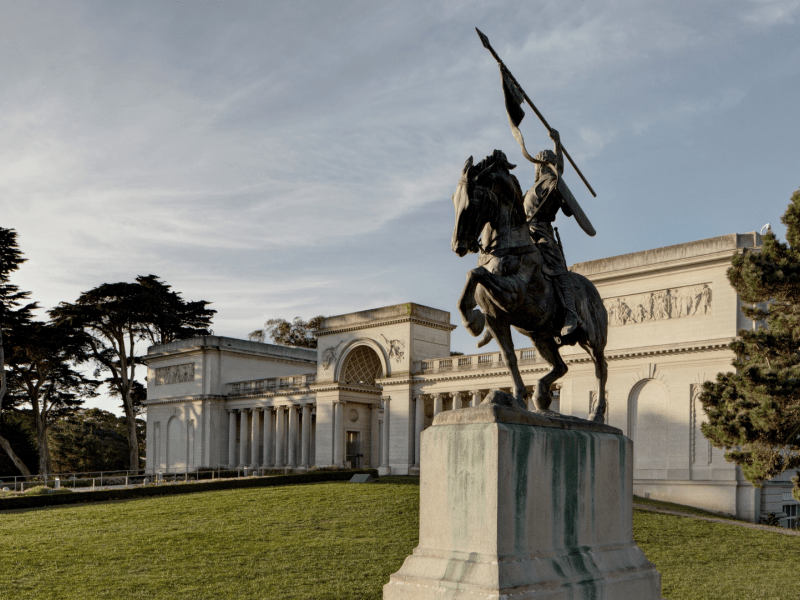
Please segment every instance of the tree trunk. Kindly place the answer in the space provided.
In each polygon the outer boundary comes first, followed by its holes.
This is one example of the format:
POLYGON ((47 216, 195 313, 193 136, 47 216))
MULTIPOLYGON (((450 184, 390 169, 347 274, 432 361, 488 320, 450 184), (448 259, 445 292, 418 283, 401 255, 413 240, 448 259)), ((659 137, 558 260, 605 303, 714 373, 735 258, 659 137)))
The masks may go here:
POLYGON ((129 449, 129 470, 139 470, 140 466, 139 462, 139 446, 136 425, 135 411, 130 396, 130 390, 127 390, 124 401, 124 405, 127 421, 127 429, 129 449))
POLYGON ((25 477, 30 477, 31 473, 27 467, 19 458, 14 452, 9 442, 4 437, 0 436, 0 444, 7 454, 11 459, 15 465, 19 470, 25 477))
MULTIPOLYGON (((0 318, 0 414, 2 411, 2 403, 7 390, 7 386, 5 372, 5 359, 3 343, 2 325, 3 323, 2 319, 0 318)), ((10 443, 4 437, 0 436, 0 444, 14 464, 23 475, 27 477, 31 476, 29 469, 16 454, 11 447, 10 443)), ((0 304, 0 311, 4 307, 0 304)), ((2 312, 0 312, 0 317, 2 316, 2 312)))
POLYGON ((40 414, 36 420, 37 438, 39 453, 39 474, 52 473, 52 467, 49 449, 49 445, 47 437, 47 428, 46 419, 42 416, 40 414))

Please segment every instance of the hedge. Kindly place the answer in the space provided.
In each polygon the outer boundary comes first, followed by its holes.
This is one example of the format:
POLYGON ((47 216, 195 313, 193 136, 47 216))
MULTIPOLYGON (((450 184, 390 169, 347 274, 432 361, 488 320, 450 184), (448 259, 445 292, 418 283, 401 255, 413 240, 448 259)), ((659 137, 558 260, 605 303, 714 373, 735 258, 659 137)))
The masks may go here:
POLYGON ((151 484, 143 487, 120 489, 28 496, 15 496, 0 499, 0 511, 114 500, 119 500, 219 490, 261 487, 270 487, 331 481, 346 481, 356 474, 370 474, 377 479, 378 473, 374 468, 365 470, 331 471, 322 471, 266 477, 251 477, 232 479, 220 479, 210 481, 155 485, 151 484))

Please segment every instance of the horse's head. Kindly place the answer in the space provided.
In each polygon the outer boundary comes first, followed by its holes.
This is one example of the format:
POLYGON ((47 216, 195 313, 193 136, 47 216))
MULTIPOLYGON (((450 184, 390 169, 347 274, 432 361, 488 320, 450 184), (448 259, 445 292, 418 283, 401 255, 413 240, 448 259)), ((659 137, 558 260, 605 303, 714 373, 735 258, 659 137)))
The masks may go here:
POLYGON ((479 239, 485 225, 497 211, 500 203, 508 200, 509 196, 521 206, 521 192, 515 178, 508 171, 516 166, 510 164, 501 150, 496 151, 474 166, 472 156, 467 160, 462 171, 456 190, 452 197, 455 210, 455 225, 451 243, 452 250, 460 256, 478 252, 480 248, 479 239))

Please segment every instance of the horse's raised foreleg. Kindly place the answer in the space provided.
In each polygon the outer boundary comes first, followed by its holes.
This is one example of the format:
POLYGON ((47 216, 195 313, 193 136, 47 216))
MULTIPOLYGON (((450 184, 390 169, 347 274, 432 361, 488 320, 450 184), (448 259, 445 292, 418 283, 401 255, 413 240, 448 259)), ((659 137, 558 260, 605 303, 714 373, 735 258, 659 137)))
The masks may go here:
POLYGON ((541 378, 538 383, 536 394, 534 398, 535 407, 539 410, 548 410, 552 399, 550 392, 551 387, 554 382, 562 377, 567 373, 568 369, 558 350, 558 345, 552 337, 547 336, 540 338, 531 338, 539 353, 552 367, 551 371, 541 378))
POLYGON ((598 382, 598 400, 595 408, 589 416, 589 420, 600 423, 605 423, 605 417, 607 409, 606 386, 608 371, 607 362, 604 356, 604 350, 600 348, 595 348, 585 343, 579 343, 589 354, 595 365, 595 371, 598 382))
POLYGON ((510 330, 510 326, 508 322, 489 316, 487 319, 487 328, 496 340, 499 346, 505 362, 512 374, 513 386, 513 394, 518 405, 522 409, 527 410, 527 391, 519 371, 516 355, 510 330))
POLYGON ((485 317, 483 313, 476 308, 477 304, 475 297, 475 293, 476 287, 479 281, 480 271, 486 271, 484 267, 479 267, 468 272, 465 286, 459 299, 458 306, 464 327, 474 336, 478 336, 483 331, 485 323, 485 317))

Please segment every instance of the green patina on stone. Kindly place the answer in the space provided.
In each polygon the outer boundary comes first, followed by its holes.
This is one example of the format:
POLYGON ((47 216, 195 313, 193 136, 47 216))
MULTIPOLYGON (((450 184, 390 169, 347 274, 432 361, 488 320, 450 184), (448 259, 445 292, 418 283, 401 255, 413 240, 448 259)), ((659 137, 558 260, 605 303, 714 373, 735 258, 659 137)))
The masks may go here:
POLYGON ((536 434, 535 429, 522 425, 507 425, 502 426, 509 432, 511 447, 511 453, 515 478, 514 501, 515 499, 514 514, 515 518, 514 529, 515 534, 514 545, 515 553, 525 553, 527 546, 527 516, 528 504, 527 500, 528 494, 528 467, 533 439, 536 434))
MULTIPOLYGON (((469 477, 474 470, 480 474, 483 470, 481 466, 486 461, 485 425, 459 425, 456 430, 449 427, 429 427, 430 434, 437 436, 435 446, 440 447, 443 440, 446 447, 448 465, 450 473, 456 473, 456 477, 448 477, 447 486, 447 494, 448 502, 465 508, 473 519, 481 522, 485 515, 483 511, 477 509, 480 500, 484 498, 486 480, 480 475, 469 477)), ((461 527, 465 516, 452 512, 451 517, 451 541, 456 548, 462 534, 461 527)))
POLYGON ((564 543, 567 548, 577 547, 578 542, 576 525, 580 508, 579 503, 580 474, 586 466, 586 434, 582 432, 559 432, 558 438, 563 438, 561 442, 566 448, 562 455, 564 476, 564 543))
POLYGON ((596 499, 595 495, 596 485, 596 468, 597 458, 596 453, 598 444, 601 442, 600 437, 594 433, 590 433, 590 473, 592 494, 590 499, 591 505, 591 519, 592 543, 596 542, 595 541, 596 513, 596 499))

